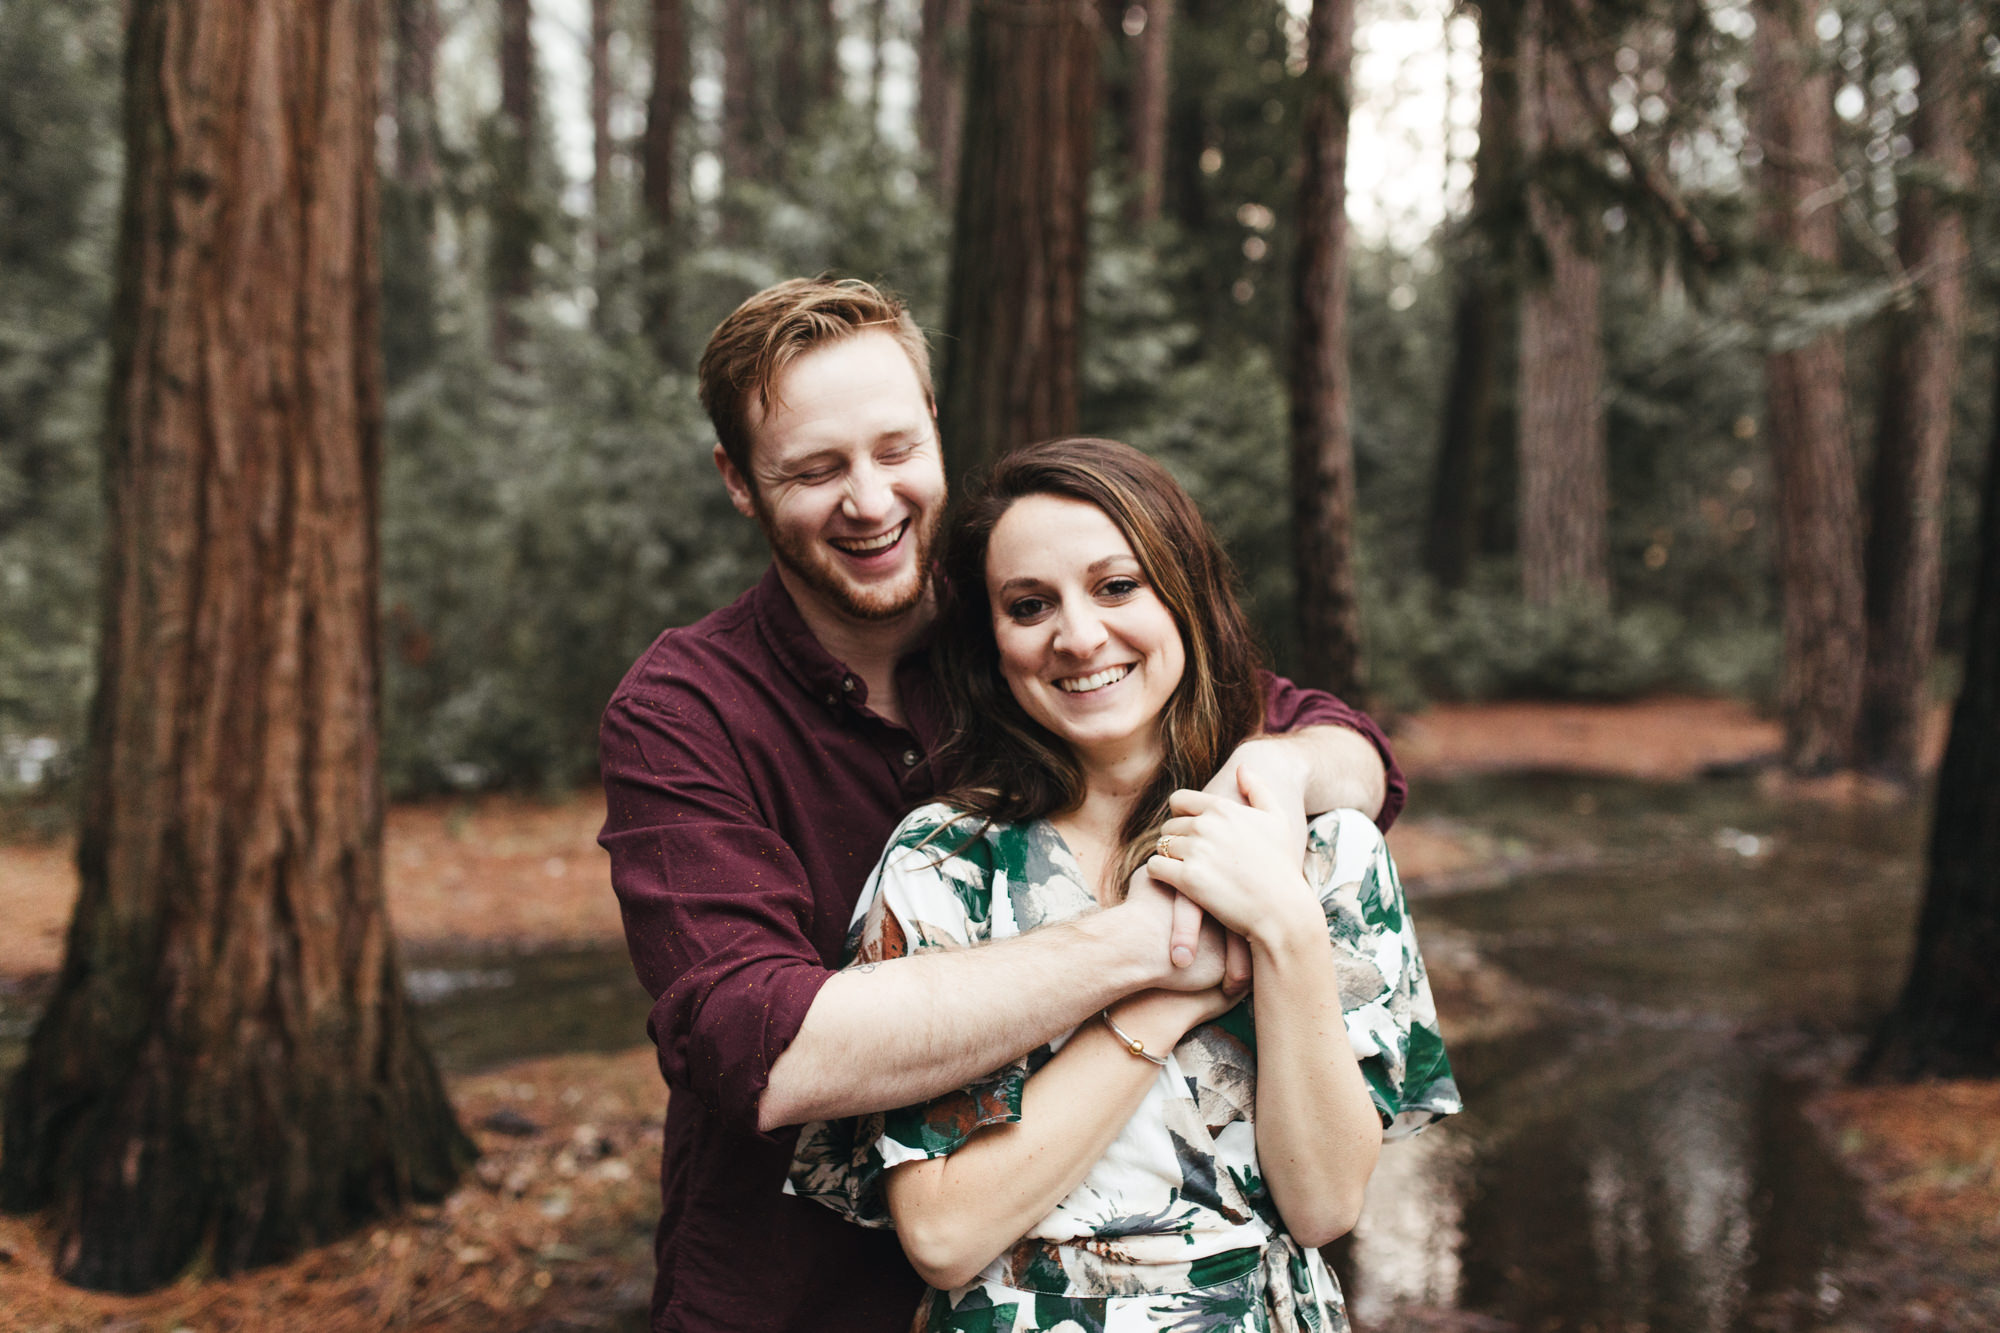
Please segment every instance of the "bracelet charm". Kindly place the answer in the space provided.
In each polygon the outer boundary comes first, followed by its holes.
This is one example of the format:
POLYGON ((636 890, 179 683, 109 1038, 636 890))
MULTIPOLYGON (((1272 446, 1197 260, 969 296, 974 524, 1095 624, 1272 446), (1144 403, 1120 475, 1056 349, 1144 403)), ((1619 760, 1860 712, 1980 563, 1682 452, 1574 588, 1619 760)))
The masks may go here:
POLYGON ((1164 1057, 1153 1054, 1146 1050, 1143 1041, 1132 1037, 1121 1029, 1111 1016, 1108 1007, 1100 1012, 1100 1016, 1109 1029, 1129 1053, 1164 1068, 1167 1062, 1164 1057))

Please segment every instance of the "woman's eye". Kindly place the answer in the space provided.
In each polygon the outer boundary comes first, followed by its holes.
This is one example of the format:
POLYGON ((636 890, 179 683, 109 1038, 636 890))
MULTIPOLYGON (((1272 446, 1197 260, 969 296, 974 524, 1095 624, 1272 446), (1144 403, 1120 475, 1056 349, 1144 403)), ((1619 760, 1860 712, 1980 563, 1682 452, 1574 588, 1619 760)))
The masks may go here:
POLYGON ((1108 599, 1120 600, 1131 596, 1141 589, 1138 580, 1127 577, 1119 577, 1105 581, 1099 592, 1108 599))
POLYGON ((1047 610, 1047 603, 1038 598, 1022 598, 1009 604, 1005 610, 1009 618, 1018 623, 1027 623, 1041 616, 1047 610))

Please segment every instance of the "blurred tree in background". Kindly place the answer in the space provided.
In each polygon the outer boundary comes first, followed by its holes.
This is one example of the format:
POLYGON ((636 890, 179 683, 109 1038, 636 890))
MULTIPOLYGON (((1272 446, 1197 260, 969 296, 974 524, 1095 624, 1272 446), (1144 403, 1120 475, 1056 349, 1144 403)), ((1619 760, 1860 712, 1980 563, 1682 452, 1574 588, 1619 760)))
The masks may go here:
MULTIPOLYGON (((1931 551, 1942 668, 1868 649, 1889 719, 1952 668, 1967 622, 1977 461, 1991 402, 1965 375, 1896 369, 1962 280, 1964 364, 1988 365, 1994 337, 1990 181, 1954 186, 1942 52, 1955 50, 1971 96, 1994 80, 1994 35, 1958 27, 1955 48, 1918 0, 1838 0, 1801 30, 1830 157, 1805 197, 1834 234, 1810 264, 1787 260, 1759 218, 1774 139, 1755 121, 1767 69, 1748 7, 1669 0, 1538 0, 1539 27, 1519 0, 1487 0, 1437 24, 1480 75, 1476 113, 1439 149, 1458 165, 1452 210, 1435 232, 1356 230, 1347 241, 1346 354, 1355 486, 1353 568, 1372 689, 1383 706, 1520 694, 1610 697, 1666 688, 1730 690, 1804 709, 1811 690, 1779 691, 1786 596, 1777 558, 1789 472, 1773 465, 1787 417, 1767 407, 1764 363, 1842 338, 1847 407, 1836 415, 1854 515, 1889 501, 1877 458, 1911 458, 1913 541, 1867 568, 1906 590, 1866 594, 1877 610, 1920 612, 1931 551), (1525 429, 1573 448, 1589 432, 1547 428, 1521 342, 1535 300, 1580 303, 1581 282, 1546 282, 1557 250, 1596 273, 1599 332, 1563 315, 1578 422, 1602 422, 1602 544, 1578 596, 1527 599, 1525 429), (1524 88, 1562 89, 1575 100, 1559 150, 1523 138, 1524 88), (1539 37, 1536 83, 1524 80, 1522 33, 1539 37)), ((396 795, 502 786, 563 790, 589 773, 596 714, 623 667, 663 625, 688 621, 747 586, 765 557, 716 484, 688 369, 709 328, 745 295, 781 277, 830 269, 886 281, 942 332, 958 200, 996 188, 996 154, 963 151, 975 5, 964 0, 535 0, 524 30, 517 0, 388 0, 382 197, 386 446, 382 525, 386 775, 396 795)), ((1296 631, 1288 416, 1309 46, 1303 0, 1110 0, 1089 6, 1095 109, 1081 177, 1075 423, 1155 450, 1189 482, 1239 558, 1256 618, 1282 666, 1311 673, 1296 631)), ((115 129, 120 7, 111 0, 0 3, 0 683, 0 776, 16 792, 73 772, 89 685, 99 553, 97 456, 119 139, 115 129)), ((1996 160, 1991 99, 1958 113, 1973 163, 1996 160)), ((1433 11, 1361 4, 1356 52, 1369 59, 1376 27, 1433 11)), ((1027 128, 1006 112, 981 142, 1021 143, 1027 128)), ((1855 751, 1851 721, 1840 744, 1893 771, 1897 743, 1855 751)), ((1919 614, 1886 637, 1908 649, 1929 641, 1919 614)), ((1861 526, 1837 541, 1861 588, 1861 526)), ((1000 298, 1022 272, 989 262, 1000 298)), ((1848 670, 1859 692, 1861 620, 1848 670)))

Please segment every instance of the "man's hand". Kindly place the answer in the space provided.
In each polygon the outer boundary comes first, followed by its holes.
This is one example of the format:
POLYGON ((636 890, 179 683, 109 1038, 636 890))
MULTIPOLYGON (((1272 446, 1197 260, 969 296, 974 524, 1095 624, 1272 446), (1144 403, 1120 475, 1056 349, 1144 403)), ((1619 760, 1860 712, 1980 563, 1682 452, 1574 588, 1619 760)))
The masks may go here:
MULTIPOLYGON (((1194 920, 1182 948, 1186 955, 1185 963, 1175 956, 1158 981, 1159 988, 1179 991, 1201 991, 1225 982, 1225 966, 1229 951, 1222 928, 1194 908, 1194 920)), ((1159 884, 1143 866, 1130 877, 1126 901, 1115 910, 1127 912, 1137 919, 1137 929, 1161 933, 1153 936, 1161 939, 1180 929, 1182 909, 1191 906, 1186 899, 1159 884)), ((1247 980, 1247 950, 1244 973, 1247 980)))

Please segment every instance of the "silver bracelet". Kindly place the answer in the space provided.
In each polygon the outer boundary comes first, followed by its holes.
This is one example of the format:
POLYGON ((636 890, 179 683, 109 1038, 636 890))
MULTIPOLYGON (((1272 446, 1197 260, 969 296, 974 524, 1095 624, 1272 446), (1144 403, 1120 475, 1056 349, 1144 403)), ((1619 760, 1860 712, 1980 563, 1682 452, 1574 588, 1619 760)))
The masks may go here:
POLYGON ((1147 1051, 1143 1042, 1128 1035, 1115 1023, 1107 1008, 1100 1011, 1100 1016, 1110 1030, 1131 1054, 1144 1059, 1164 1068, 1168 1061, 1163 1057, 1155 1055, 1147 1051))

